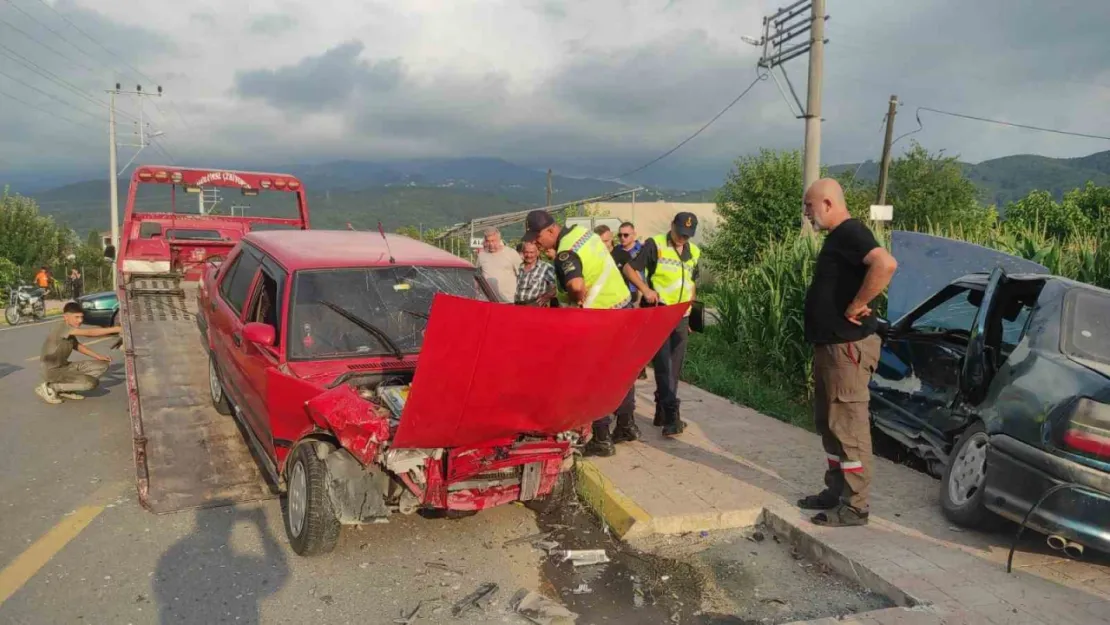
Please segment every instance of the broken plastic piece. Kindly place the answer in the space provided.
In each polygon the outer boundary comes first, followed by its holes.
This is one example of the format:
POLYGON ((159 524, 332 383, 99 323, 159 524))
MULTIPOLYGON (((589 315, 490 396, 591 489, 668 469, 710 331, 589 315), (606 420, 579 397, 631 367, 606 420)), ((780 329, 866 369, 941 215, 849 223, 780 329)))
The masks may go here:
POLYGON ((453 616, 457 618, 473 610, 484 610, 488 605, 493 596, 497 593, 499 586, 495 583, 485 583, 453 605, 451 611, 453 616))
POLYGON ((510 603, 514 611, 537 625, 572 625, 576 622, 578 615, 552 600, 536 592, 521 589, 515 594, 510 603))
POLYGON ((562 557, 563 562, 570 561, 576 566, 586 566, 606 563, 610 561, 606 553, 603 549, 595 549, 591 550, 566 550, 558 552, 562 557))
POLYGON ((593 592, 587 583, 583 582, 578 587, 574 588, 571 592, 576 595, 589 594, 593 592))

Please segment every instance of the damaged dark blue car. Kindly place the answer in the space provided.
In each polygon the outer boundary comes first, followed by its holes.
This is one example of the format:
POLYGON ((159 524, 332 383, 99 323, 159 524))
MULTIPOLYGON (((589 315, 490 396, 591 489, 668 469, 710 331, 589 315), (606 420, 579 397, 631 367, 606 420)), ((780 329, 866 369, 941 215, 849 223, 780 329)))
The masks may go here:
POLYGON ((941 479, 940 500, 946 517, 967 528, 986 525, 994 514, 1019 522, 1054 485, 1072 484, 1050 494, 1031 514, 1026 525, 1049 536, 1049 546, 1078 556, 1087 547, 1110 553, 1110 291, 1049 274, 1042 265, 964 242, 910 232, 894 232, 891 249, 900 264, 889 291, 888 316, 897 321, 880 324, 884 340, 880 362, 870 384, 872 424, 926 462, 930 472, 941 479))

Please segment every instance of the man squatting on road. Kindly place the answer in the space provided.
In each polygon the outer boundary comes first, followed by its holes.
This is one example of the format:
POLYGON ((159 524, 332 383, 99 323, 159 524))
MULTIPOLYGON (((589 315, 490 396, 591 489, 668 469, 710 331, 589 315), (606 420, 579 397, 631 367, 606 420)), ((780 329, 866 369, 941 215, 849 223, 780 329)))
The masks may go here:
POLYGON ((872 232, 860 221, 850 216, 840 184, 833 179, 820 179, 804 193, 805 214, 815 227, 828 232, 817 259, 814 274, 806 295, 804 310, 804 330, 806 341, 813 344, 814 418, 827 456, 826 487, 820 494, 807 496, 797 502, 802 509, 825 510, 812 518, 814 524, 830 526, 866 525, 869 514, 869 495, 873 466, 868 383, 878 361, 881 342, 876 334, 877 322, 869 305, 888 285, 897 267, 896 261, 876 240, 872 232))
POLYGON ((62 320, 53 327, 44 342, 41 353, 43 381, 34 391, 48 404, 61 404, 63 399, 74 400, 85 399, 77 392, 86 392, 96 388, 111 362, 110 356, 101 355, 79 342, 77 337, 101 337, 120 333, 120 326, 105 328, 81 328, 84 316, 81 306, 76 302, 68 302, 63 309, 62 320), (69 363, 70 355, 74 350, 94 360, 69 363))

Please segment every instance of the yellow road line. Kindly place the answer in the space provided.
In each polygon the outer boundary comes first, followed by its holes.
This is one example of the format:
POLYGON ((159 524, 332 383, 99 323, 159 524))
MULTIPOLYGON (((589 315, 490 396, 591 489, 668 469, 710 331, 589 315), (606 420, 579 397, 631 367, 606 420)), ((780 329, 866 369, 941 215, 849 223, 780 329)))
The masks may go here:
MULTIPOLYGON (((82 343, 83 345, 88 346, 103 342, 111 338, 115 338, 115 335, 102 337, 91 341, 82 343)), ((36 356, 25 360, 29 362, 40 360, 41 356, 36 356)))
POLYGON ((38 322, 24 323, 14 326, 0 328, 0 332, 6 331, 23 329, 37 327, 48 324, 55 319, 48 319, 38 322))
POLYGON ((66 517, 31 545, 0 572, 0 606, 14 594, 71 541, 75 538, 104 510, 107 502, 119 494, 124 485, 120 483, 112 483, 100 488, 72 513, 66 517))

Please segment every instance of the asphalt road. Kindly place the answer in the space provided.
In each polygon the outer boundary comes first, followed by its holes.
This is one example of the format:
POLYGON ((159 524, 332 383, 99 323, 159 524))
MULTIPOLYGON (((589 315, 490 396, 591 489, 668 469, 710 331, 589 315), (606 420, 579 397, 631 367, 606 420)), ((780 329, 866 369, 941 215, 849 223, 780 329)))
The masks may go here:
MULTIPOLYGON (((505 547, 505 541, 539 532, 534 515, 520 506, 505 506, 457 522, 398 516, 388 524, 345 530, 334 553, 313 559, 298 558, 288 547, 277 500, 158 516, 143 510, 137 503, 122 363, 113 364, 100 389, 83 401, 48 406, 32 392, 39 379, 38 354, 49 324, 34 325, 0 329, 0 623, 328 623, 388 624, 427 600, 417 622, 525 622, 503 610, 510 596, 519 588, 538 589, 542 583, 540 553, 527 544, 505 547), (450 618, 450 606, 486 581, 501 586, 494 605, 461 621, 450 618)), ((91 346, 105 354, 111 340, 91 346)))

